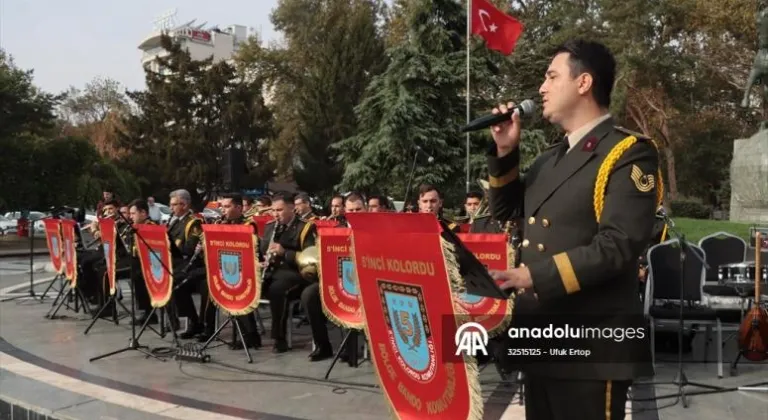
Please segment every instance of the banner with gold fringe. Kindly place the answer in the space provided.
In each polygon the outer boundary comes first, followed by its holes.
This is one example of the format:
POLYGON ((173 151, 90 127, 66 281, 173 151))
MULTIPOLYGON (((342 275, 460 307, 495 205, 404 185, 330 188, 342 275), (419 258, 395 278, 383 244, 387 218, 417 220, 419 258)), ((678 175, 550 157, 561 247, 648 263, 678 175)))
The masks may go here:
POLYGON ((257 241, 252 225, 218 224, 210 225, 203 225, 203 250, 205 257, 205 262, 209 295, 214 304, 227 313, 234 315, 245 315, 256 309, 261 297, 261 284, 257 262, 257 241))
POLYGON ((480 420, 483 415, 483 402, 475 358, 454 356, 454 339, 460 322, 464 321, 462 314, 456 313, 453 303, 453 295, 463 288, 458 265, 450 244, 441 238, 441 227, 433 214, 375 213, 353 213, 346 216, 352 227, 353 253, 365 326, 364 330, 371 347, 371 358, 389 405, 398 419, 443 419, 480 420))
POLYGON ((64 266, 64 272, 66 279, 70 281, 72 288, 76 287, 77 283, 77 276, 78 272, 77 267, 76 240, 76 233, 75 235, 76 224, 75 220, 61 219, 61 228, 63 244, 64 266))
POLYGON ((109 294, 114 295, 116 291, 116 246, 118 246, 116 242, 117 238, 115 220, 110 218, 105 218, 98 221, 104 255, 106 263, 106 271, 109 287, 109 294))
MULTIPOLYGON (((490 335, 496 335, 508 326, 512 315, 513 299, 503 300, 473 295, 464 292, 456 295, 455 304, 460 305, 472 321, 478 323, 484 327, 490 335)), ((488 234, 484 233, 470 234, 459 233, 457 235, 462 242, 488 270, 510 270, 510 252, 512 248, 509 243, 507 235, 502 233, 496 234, 488 234)))
POLYGON ((60 274, 63 272, 62 255, 61 230, 60 219, 42 219, 45 227, 46 241, 52 266, 56 274, 60 274))
POLYGON ((166 227, 161 225, 139 224, 133 226, 137 232, 133 240, 136 246, 144 279, 152 307, 157 308, 164 307, 170 300, 173 288, 173 270, 170 243, 166 227))
POLYGON ((318 229, 318 247, 320 251, 319 270, 320 293, 323 310, 328 318, 336 324, 344 328, 363 329, 363 321, 360 306, 359 294, 354 262, 351 253, 351 229, 345 228, 324 227, 318 229))

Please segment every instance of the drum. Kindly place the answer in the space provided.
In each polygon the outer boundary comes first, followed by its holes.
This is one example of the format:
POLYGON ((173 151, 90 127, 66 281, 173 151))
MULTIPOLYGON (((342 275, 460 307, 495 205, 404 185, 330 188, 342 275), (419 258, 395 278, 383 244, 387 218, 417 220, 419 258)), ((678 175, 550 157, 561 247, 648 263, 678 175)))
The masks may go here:
MULTIPOLYGON (((746 285, 750 284, 754 284, 756 265, 752 263, 745 262, 743 263, 725 264, 718 267, 718 280, 721 285, 724 284, 732 285, 737 284, 742 284, 746 285)), ((761 283, 768 283, 768 265, 761 265, 761 276, 760 274, 761 283)))

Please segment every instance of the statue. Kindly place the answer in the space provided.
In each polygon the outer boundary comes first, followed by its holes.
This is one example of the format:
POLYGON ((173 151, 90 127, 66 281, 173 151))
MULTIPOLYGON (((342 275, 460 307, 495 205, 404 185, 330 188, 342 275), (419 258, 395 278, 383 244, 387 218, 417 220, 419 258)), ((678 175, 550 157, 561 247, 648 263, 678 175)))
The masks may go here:
POLYGON ((743 99, 741 103, 741 107, 749 107, 750 103, 749 98, 750 92, 755 83, 761 82, 763 90, 763 104, 768 100, 768 7, 765 7, 758 13, 757 22, 759 42, 759 46, 752 69, 749 76, 743 99))

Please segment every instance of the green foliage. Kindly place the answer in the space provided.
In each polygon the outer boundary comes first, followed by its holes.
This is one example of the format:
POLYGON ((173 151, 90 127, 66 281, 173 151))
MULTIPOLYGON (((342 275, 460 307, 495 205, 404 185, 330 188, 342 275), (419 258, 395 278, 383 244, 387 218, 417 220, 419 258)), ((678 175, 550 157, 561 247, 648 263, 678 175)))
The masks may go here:
POLYGON ((676 217, 684 217, 696 219, 708 219, 711 215, 711 207, 701 203, 700 201, 688 199, 679 199, 670 203, 671 214, 676 217))
POLYGON ((55 116, 53 111, 60 98, 41 91, 33 85, 33 70, 24 70, 17 68, 12 59, 4 50, 0 49, 0 105, 0 141, 4 141, 13 136, 25 134, 37 135, 42 134, 54 127, 55 116))

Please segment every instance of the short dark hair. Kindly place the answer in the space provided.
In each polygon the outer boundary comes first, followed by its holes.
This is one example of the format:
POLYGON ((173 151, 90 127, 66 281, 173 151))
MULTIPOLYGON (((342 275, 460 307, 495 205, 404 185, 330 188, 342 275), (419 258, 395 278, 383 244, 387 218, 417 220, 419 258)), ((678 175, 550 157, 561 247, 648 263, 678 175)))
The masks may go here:
POLYGON ((222 200, 223 199, 231 199, 235 205, 240 206, 242 206, 243 202, 243 197, 241 194, 237 193, 226 193, 221 195, 222 200))
POLYGON ((331 197, 330 202, 331 203, 336 199, 341 199, 342 203, 343 204, 345 200, 343 196, 339 194, 335 194, 331 197))
POLYGON ((137 210, 142 211, 147 213, 149 212, 149 208, 148 204, 145 200, 141 199, 135 199, 128 205, 129 209, 132 207, 136 207, 137 210))
POLYGON ((583 73, 587 73, 591 75, 593 82, 591 93, 599 106, 606 108, 610 107, 612 90, 615 78, 616 62, 612 53, 603 43, 581 39, 573 39, 566 42, 556 48, 554 52, 553 57, 561 53, 569 53, 569 59, 570 76, 574 78, 583 73))
POLYGON ((368 202, 369 204, 371 200, 378 200, 380 206, 387 208, 389 208, 389 201, 386 196, 382 195, 373 195, 368 198, 368 202))
POLYGON ((245 196, 242 201, 244 202, 242 203, 246 203, 249 205, 253 205, 255 200, 254 199, 254 198, 249 196, 245 196))
POLYGON ((269 196, 265 195, 259 196, 256 200, 257 203, 260 203, 265 206, 269 206, 272 204, 272 200, 269 196))
POLYGON ((350 192, 346 197, 343 202, 344 204, 349 201, 349 202, 353 202, 360 201, 365 205, 366 203, 362 195, 362 194, 355 192, 350 192))
POLYGON ((299 197, 287 192, 280 192, 273 195, 272 200, 273 203, 277 201, 283 201, 283 202, 292 206, 294 205, 294 201, 299 198, 299 197))
MULTIPOLYGON (((292 201, 299 200, 305 203, 309 204, 311 203, 310 198, 308 194, 303 192, 297 194, 293 197, 292 201)), ((275 196, 282 194, 284 198, 285 197, 285 193, 278 193, 274 196, 273 196, 272 200, 275 201, 275 196)))
POLYGON ((120 204, 117 200, 113 199, 111 200, 109 200, 104 203, 103 206, 113 206, 117 208, 121 207, 120 206, 120 204))
POLYGON ((437 192, 439 198, 442 198, 442 194, 439 189, 435 186, 431 184, 421 184, 419 188, 418 193, 419 197, 429 192, 433 191, 437 192))
POLYGON ((471 191, 467 193, 465 197, 465 200, 471 198, 476 198, 482 200, 484 195, 476 191, 471 191))

